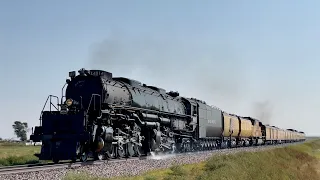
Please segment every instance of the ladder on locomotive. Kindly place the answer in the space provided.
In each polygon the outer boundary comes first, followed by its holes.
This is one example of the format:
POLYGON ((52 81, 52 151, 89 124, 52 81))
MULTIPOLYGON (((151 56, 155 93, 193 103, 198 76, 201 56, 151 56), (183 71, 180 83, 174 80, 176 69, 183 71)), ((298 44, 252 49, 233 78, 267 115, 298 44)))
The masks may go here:
POLYGON ((102 100, 101 95, 97 94, 92 94, 91 97, 88 107, 86 111, 86 114, 88 114, 93 103, 93 110, 94 112, 98 112, 98 114, 99 112, 98 117, 101 117, 102 113, 101 109, 102 107, 102 100), (98 103, 98 107, 96 107, 96 98, 97 96, 99 101, 98 103))
POLYGON ((40 114, 40 119, 39 117, 40 122, 40 126, 42 126, 42 117, 43 113, 45 110, 46 106, 49 100, 49 112, 52 112, 52 106, 56 111, 60 111, 59 101, 59 97, 53 95, 49 95, 46 100, 44 105, 40 114), (56 98, 57 100, 57 102, 56 107, 52 102, 52 98, 56 98))

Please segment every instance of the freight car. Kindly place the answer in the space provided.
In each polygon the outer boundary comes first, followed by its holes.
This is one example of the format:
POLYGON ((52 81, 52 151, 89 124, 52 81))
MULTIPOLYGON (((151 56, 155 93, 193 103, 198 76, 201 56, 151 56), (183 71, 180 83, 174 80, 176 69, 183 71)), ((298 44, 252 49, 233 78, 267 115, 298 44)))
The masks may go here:
POLYGON ((233 148, 241 146, 248 146, 304 140, 304 133, 293 130, 282 130, 287 133, 286 139, 283 135, 278 139, 278 128, 267 126, 258 120, 250 117, 243 117, 227 113, 216 107, 210 106, 203 101, 193 98, 181 97, 178 92, 167 92, 163 89, 153 86, 149 86, 138 81, 122 77, 113 77, 112 73, 100 70, 90 70, 80 69, 77 76, 75 71, 69 72, 69 78, 62 90, 60 102, 58 97, 49 95, 40 116, 40 126, 36 126, 30 138, 34 142, 42 142, 41 154, 36 154, 40 160, 52 160, 56 163, 61 160, 86 161, 90 157, 95 159, 116 158, 147 155, 151 152, 161 152, 172 153, 192 151, 210 150, 216 148, 233 148), (53 98, 57 99, 58 105, 53 105, 53 98), (45 111, 46 104, 49 103, 50 109, 45 111))

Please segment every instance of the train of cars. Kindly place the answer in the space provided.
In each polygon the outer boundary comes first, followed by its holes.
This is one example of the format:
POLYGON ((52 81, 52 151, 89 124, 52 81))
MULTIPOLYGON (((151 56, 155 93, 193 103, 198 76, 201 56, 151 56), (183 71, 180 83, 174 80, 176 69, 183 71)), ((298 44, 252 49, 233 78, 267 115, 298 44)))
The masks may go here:
POLYGON ((52 160, 56 163, 61 160, 86 161, 90 158, 98 159, 126 157, 147 155, 153 152, 173 153, 209 150, 220 148, 229 148, 295 142, 305 140, 305 133, 291 129, 282 129, 264 124, 257 119, 230 114, 212 106, 207 105, 204 101, 180 96, 178 92, 167 92, 163 89, 153 86, 149 86, 138 81, 122 77, 113 77, 111 73, 100 70, 90 70, 80 69, 77 76, 75 71, 69 72, 69 78, 62 90, 62 96, 60 102, 58 97, 49 95, 44 107, 49 102, 51 110, 41 111, 40 126, 36 126, 30 138, 33 142, 42 142, 41 154, 35 154, 42 160, 52 160), (56 106, 51 98, 56 98, 58 103, 56 106))

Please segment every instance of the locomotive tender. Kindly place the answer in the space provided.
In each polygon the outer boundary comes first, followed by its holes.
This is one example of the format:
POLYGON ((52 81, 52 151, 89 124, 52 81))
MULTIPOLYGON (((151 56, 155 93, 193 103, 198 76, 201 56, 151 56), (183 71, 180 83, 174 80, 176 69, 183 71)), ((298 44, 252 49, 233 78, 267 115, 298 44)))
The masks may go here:
POLYGON ((36 154, 40 160, 52 160, 56 163, 60 160, 86 161, 90 157, 97 159, 126 157, 146 155, 152 152, 182 152, 208 150, 216 148, 228 148, 244 146, 271 144, 285 142, 301 141, 305 140, 305 134, 292 129, 286 130, 264 124, 258 120, 250 117, 243 117, 227 113, 215 107, 207 105, 204 101, 180 96, 178 92, 168 92, 160 88, 143 84, 138 81, 122 77, 113 77, 111 73, 100 70, 90 70, 80 69, 77 76, 75 71, 69 72, 70 79, 66 79, 66 83, 62 90, 61 104, 54 105, 51 98, 56 98, 59 104, 59 97, 49 95, 40 116, 40 126, 36 126, 29 140, 36 142, 42 142, 41 154, 36 154), (43 111, 48 101, 50 101, 50 111, 43 111))

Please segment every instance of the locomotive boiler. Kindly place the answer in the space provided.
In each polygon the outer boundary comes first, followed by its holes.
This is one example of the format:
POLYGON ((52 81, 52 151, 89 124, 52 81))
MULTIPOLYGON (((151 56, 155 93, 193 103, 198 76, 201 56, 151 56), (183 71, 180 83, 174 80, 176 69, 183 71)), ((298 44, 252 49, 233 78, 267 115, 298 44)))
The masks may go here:
MULTIPOLYGON (((242 146, 260 145, 271 142, 275 143, 283 141, 290 141, 289 136, 272 140, 266 134, 268 128, 256 119, 229 114, 216 107, 210 106, 203 101, 193 98, 181 97, 178 92, 168 92, 161 88, 144 84, 138 81, 122 77, 113 77, 112 73, 100 70, 91 70, 79 69, 78 74, 74 71, 70 72, 65 85, 62 89, 62 96, 60 102, 58 97, 50 95, 44 106, 49 102, 50 110, 41 110, 40 121, 40 126, 36 126, 29 140, 36 142, 42 142, 41 152, 37 155, 40 160, 52 160, 56 163, 61 160, 86 161, 91 157, 95 159, 116 158, 146 155, 152 152, 159 152, 172 153, 193 151, 210 150, 216 148, 232 148, 242 146), (57 98, 60 103, 55 106, 51 98, 57 98)), ((292 141, 304 140, 304 132, 290 132, 282 131, 287 134, 292 134, 292 141)))

